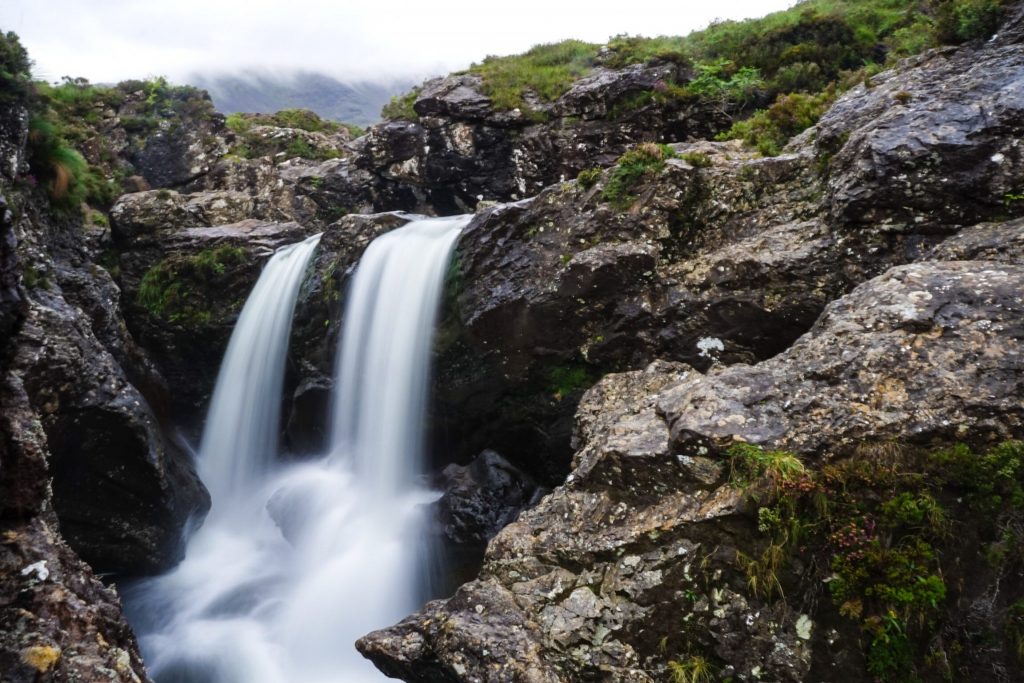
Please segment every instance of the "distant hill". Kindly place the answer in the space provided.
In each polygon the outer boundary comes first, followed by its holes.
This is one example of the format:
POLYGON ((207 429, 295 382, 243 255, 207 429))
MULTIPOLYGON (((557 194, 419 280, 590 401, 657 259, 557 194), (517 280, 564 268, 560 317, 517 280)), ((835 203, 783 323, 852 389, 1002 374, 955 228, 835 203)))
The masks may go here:
POLYGON ((398 80, 387 82, 365 82, 345 83, 323 73, 301 72, 285 76, 273 74, 247 72, 239 75, 194 75, 189 79, 190 83, 209 92, 217 109, 226 114, 238 112, 271 113, 290 108, 307 108, 328 119, 365 126, 379 121, 382 106, 394 95, 406 92, 416 83, 412 80, 398 80))

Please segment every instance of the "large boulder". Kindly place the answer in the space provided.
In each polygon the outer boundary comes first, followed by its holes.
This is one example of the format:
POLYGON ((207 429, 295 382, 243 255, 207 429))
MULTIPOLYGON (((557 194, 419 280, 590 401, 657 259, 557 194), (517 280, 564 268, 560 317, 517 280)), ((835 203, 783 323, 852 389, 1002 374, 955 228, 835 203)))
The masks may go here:
POLYGON ((1024 153, 1018 141, 1024 132, 1024 44, 1003 40, 979 50, 935 50, 914 58, 849 90, 823 117, 816 127, 815 145, 821 155, 830 156, 827 189, 829 212, 837 224, 897 232, 947 231, 1024 210, 1009 198, 1020 191, 1019 180, 1024 169, 1024 153))
MULTIPOLYGON (((586 394, 578 412, 574 469, 565 484, 509 525, 491 543, 479 578, 461 587, 452 599, 433 602, 398 625, 365 636, 356 646, 384 672, 408 681, 571 681, 598 678, 622 681, 666 680, 674 668, 709 659, 721 674, 742 680, 821 681, 836 661, 844 662, 845 680, 871 680, 861 669, 857 630, 843 627, 829 607, 816 602, 817 588, 800 581, 807 567, 798 553, 770 575, 787 586, 786 599, 772 600, 741 559, 762 552, 755 509, 766 502, 737 484, 724 452, 738 441, 794 450, 814 470, 825 456, 841 457, 863 444, 900 442, 933 448, 959 439, 980 444, 1024 436, 1023 300, 1024 265, 963 261, 921 263, 892 269, 828 306, 817 325, 784 353, 756 365, 717 366, 705 375, 683 364, 657 362, 642 370, 606 377, 586 394)), ((975 550, 957 560, 977 564, 975 550)))

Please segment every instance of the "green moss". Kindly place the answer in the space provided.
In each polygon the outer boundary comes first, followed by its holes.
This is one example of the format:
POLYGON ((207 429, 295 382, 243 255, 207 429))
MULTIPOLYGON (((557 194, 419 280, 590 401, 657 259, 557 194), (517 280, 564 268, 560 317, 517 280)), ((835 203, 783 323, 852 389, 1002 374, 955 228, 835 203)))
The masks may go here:
POLYGON ((590 388, 596 380, 590 368, 582 365, 572 364, 550 368, 548 372, 546 386, 547 392, 560 400, 582 389, 590 388))
POLYGON ((246 252, 239 247, 224 246, 206 250, 195 255, 181 258, 170 257, 149 269, 142 278, 135 301, 155 317, 187 327, 200 327, 210 324, 212 316, 209 306, 210 293, 220 286, 229 268, 243 264, 246 260, 246 252))

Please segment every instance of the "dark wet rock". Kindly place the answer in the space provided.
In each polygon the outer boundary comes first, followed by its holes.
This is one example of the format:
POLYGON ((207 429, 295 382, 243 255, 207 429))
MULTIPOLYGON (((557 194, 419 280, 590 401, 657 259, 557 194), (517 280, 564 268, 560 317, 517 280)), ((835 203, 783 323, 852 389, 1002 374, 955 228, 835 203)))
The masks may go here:
POLYGON ((376 214, 355 214, 343 217, 325 229, 300 290, 294 314, 290 342, 286 394, 291 398, 285 402, 285 447, 293 454, 323 453, 327 447, 330 401, 333 385, 334 365, 340 332, 344 295, 349 279, 364 250, 376 237, 409 223, 415 216, 398 212, 376 214))
POLYGON ((1006 196, 1019 191, 1019 179, 1024 171, 1024 151, 1018 143, 1024 131, 1024 44, 993 44, 983 49, 937 50, 915 57, 847 92, 823 117, 816 129, 815 145, 820 155, 832 155, 827 189, 830 214, 838 224, 897 232, 945 231, 1006 215, 1007 209, 1020 214, 1024 206, 1007 204, 1006 196))
POLYGON ((466 229, 458 247, 459 286, 443 329, 439 367, 438 450, 456 453, 463 463, 482 448, 499 444, 504 455, 546 482, 557 482, 567 471, 571 417, 582 390, 605 372, 640 367, 660 356, 705 370, 714 364, 757 363, 783 351, 810 328, 827 303, 894 266, 931 258, 1015 259, 1014 222, 1004 227, 972 228, 941 247, 939 243, 981 220, 1007 220, 1024 210, 1024 203, 1013 199, 1022 164, 1018 140, 1024 120, 1019 73, 1024 67, 1024 47, 999 41, 981 46, 928 52, 844 94, 829 113, 779 157, 759 159, 735 143, 695 143, 673 146, 682 156, 649 173, 614 205, 603 196, 615 172, 607 170, 589 188, 576 181, 552 186, 531 200, 484 211, 466 229))
POLYGON ((753 593, 735 558, 759 547, 745 492, 731 485, 722 452, 737 439, 792 450, 811 458, 867 442, 896 440, 933 446, 963 439, 979 443, 1024 435, 1022 328, 1024 268, 990 262, 932 262, 896 267, 828 306, 818 323, 788 351, 757 365, 716 366, 705 375, 679 363, 657 362, 640 371, 608 375, 586 394, 578 412, 573 471, 564 484, 498 534, 490 544, 480 577, 393 627, 367 635, 356 646, 384 672, 408 680, 484 681, 667 680, 667 661, 695 651, 714 653, 722 675, 744 680, 809 681, 815 649, 829 650, 832 636, 816 626, 816 613, 801 613, 797 597, 767 603, 753 593))
POLYGON ((712 165, 698 169, 682 159, 673 159, 635 188, 635 204, 623 210, 601 198, 608 174, 591 189, 574 182, 550 188, 534 199, 483 211, 463 232, 456 255, 459 276, 442 330, 436 431, 440 448, 468 459, 471 450, 499 442, 511 460, 547 482, 558 481, 567 471, 573 412, 583 390, 606 371, 641 366, 659 356, 706 368, 716 362, 753 362, 775 355, 808 329, 828 301, 883 268, 888 252, 840 265, 858 242, 835 237, 817 216, 816 179, 808 155, 756 160, 734 143, 703 143, 678 149, 707 156, 712 165))
POLYGON ((88 320, 54 293, 35 291, 29 313, 19 333, 13 367, 22 381, 47 436, 55 507, 64 537, 78 553, 100 571, 138 573, 158 571, 175 562, 181 555, 181 530, 189 518, 203 513, 209 501, 183 454, 175 452, 165 441, 148 404, 93 333, 88 320))
POLYGON ((631 66, 620 70, 601 68, 575 84, 554 103, 530 102, 530 110, 496 111, 482 89, 481 77, 467 73, 425 82, 413 105, 419 116, 419 122, 393 121, 370 129, 367 136, 357 142, 356 164, 380 179, 374 206, 448 214, 470 212, 481 201, 510 201, 532 196, 551 184, 575 177, 583 168, 609 165, 632 144, 644 141, 677 141, 709 137, 729 124, 724 114, 697 99, 651 98, 642 105, 630 99, 690 79, 689 67, 668 63, 631 66))
POLYGON ((520 512, 536 502, 544 492, 531 478, 494 451, 484 451, 467 466, 450 465, 441 472, 439 486, 444 493, 438 503, 438 512, 446 538, 457 544, 482 546, 517 517, 520 512))

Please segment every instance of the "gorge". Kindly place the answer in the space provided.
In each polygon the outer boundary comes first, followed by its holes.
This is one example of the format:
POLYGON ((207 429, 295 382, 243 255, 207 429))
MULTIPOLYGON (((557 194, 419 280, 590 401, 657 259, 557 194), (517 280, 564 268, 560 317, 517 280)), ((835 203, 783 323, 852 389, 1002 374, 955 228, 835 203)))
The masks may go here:
POLYGON ((1024 645, 1024 4, 1009 2, 877 0, 810 2, 764 20, 725 23, 681 40, 618 37, 599 47, 568 40, 430 81, 388 106, 386 121, 359 132, 301 113, 222 118, 201 91, 154 81, 48 90, 9 67, 0 104, 0 358, 0 681, 347 681, 391 677, 420 682, 1021 681, 1024 645), (63 191, 52 147, 76 148, 86 168, 63 191), (431 544, 447 562, 434 568, 431 544))

